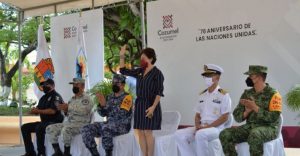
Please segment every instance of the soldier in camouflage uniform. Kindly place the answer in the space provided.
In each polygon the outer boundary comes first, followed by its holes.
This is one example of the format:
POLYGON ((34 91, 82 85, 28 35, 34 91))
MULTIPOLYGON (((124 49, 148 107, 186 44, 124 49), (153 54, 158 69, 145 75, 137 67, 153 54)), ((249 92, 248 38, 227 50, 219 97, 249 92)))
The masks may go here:
POLYGON ((59 147, 58 140, 59 135, 62 135, 64 146, 64 156, 70 156, 70 149, 71 141, 73 137, 80 133, 80 129, 84 126, 90 123, 91 115, 91 110, 93 105, 90 96, 88 95, 84 92, 85 84, 85 80, 80 78, 74 78, 72 83, 71 81, 70 84, 73 84, 73 93, 76 95, 71 98, 71 99, 68 104, 60 104, 58 107, 59 109, 64 111, 68 116, 68 120, 63 123, 56 124, 48 126, 46 130, 49 139, 53 146, 55 152, 52 156, 58 156, 62 155, 62 153, 59 147))
POLYGON ((86 146, 90 151, 93 156, 100 156, 97 150, 97 146, 95 142, 94 137, 102 137, 102 145, 106 152, 106 156, 111 156, 113 147, 113 137, 127 133, 128 133, 131 127, 132 109, 132 96, 124 92, 125 81, 125 77, 121 75, 114 75, 113 80, 113 87, 112 89, 114 93, 110 95, 106 98, 101 94, 97 94, 100 103, 98 107, 98 113, 102 116, 107 116, 107 122, 97 122, 84 126, 81 130, 83 141, 86 146))
POLYGON ((246 81, 247 86, 252 87, 251 89, 246 89, 242 95, 238 104, 233 113, 234 117, 237 122, 242 122, 246 119, 246 124, 243 125, 236 128, 230 128, 223 130, 219 136, 222 144, 223 150, 226 156, 236 156, 237 154, 235 150, 235 144, 243 142, 248 142, 250 149, 250 156, 263 156, 263 145, 264 143, 274 139, 277 137, 277 132, 279 128, 279 121, 282 108, 282 100, 280 94, 275 89, 270 86, 265 81, 267 74, 267 67, 263 66, 253 65, 249 65, 249 71, 244 74, 249 75, 246 81))

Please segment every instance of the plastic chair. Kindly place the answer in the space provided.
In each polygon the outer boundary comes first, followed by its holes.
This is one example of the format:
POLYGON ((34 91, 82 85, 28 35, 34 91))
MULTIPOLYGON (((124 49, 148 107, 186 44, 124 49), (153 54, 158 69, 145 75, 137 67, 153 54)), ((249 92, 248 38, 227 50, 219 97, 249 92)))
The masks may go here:
MULTIPOLYGON (((166 111, 162 113, 162 121, 161 130, 157 130, 153 131, 153 136, 154 134, 155 140, 154 155, 157 156, 176 156, 177 154, 177 147, 174 134, 175 132, 178 128, 180 122, 181 116, 179 112, 177 111, 166 111)), ((135 145, 134 143, 135 149, 134 156, 142 156, 142 153, 139 146, 138 142, 135 139, 135 145)))
MULTIPOLYGON (((221 143, 218 137, 217 139, 215 139, 209 142, 209 150, 210 156, 224 156, 224 155, 221 143)), ((230 128, 233 124, 234 119, 232 114, 230 114, 228 119, 226 123, 224 125, 224 129, 226 128, 230 128)))
MULTIPOLYGON (((114 137, 113 140, 114 147, 113 148, 113 156, 131 156, 133 155, 134 143, 135 138, 134 140, 133 125, 130 130, 129 133, 114 137)), ((105 150, 103 149, 101 137, 99 140, 99 144, 98 148, 100 155, 105 155, 105 150)), ((133 119, 132 122, 133 123, 133 119)))
MULTIPOLYGON (((83 142, 81 134, 78 134, 72 139, 71 143, 71 147, 70 152, 72 156, 89 156, 91 155, 89 151, 85 146, 83 142)), ((54 152, 52 145, 48 140, 47 134, 46 136, 45 134, 45 139, 44 146, 45 144, 46 154, 47 156, 51 156, 54 152)), ((61 150, 64 151, 64 145, 62 140, 62 136, 60 135, 58 139, 59 145, 61 150)), ((95 118, 95 113, 97 113, 98 112, 91 111, 91 117, 90 115, 91 122, 94 122, 95 118)), ((34 143, 35 149, 36 151, 36 138, 34 138, 34 143)), ((67 117, 65 117, 64 121, 68 120, 67 119, 67 117)))
MULTIPOLYGON (((283 139, 282 136, 281 132, 283 123, 283 117, 281 113, 279 121, 280 120, 279 124, 280 126, 278 130, 278 137, 275 139, 268 142, 264 143, 264 148, 263 146, 264 152, 263 156, 285 156, 284 147, 283 139)), ((246 142, 242 142, 244 143, 241 143, 236 146, 237 152, 239 156, 250 156, 249 148, 249 144, 246 142)))

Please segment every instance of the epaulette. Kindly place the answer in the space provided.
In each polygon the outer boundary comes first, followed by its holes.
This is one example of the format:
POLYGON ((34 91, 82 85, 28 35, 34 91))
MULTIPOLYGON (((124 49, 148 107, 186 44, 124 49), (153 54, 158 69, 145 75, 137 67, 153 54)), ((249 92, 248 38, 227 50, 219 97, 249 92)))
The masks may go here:
POLYGON ((203 90, 205 91, 200 92, 200 96, 201 95, 207 91, 208 89, 203 90))
POLYGON ((219 88, 221 89, 218 89, 219 92, 224 95, 228 93, 226 90, 219 88))

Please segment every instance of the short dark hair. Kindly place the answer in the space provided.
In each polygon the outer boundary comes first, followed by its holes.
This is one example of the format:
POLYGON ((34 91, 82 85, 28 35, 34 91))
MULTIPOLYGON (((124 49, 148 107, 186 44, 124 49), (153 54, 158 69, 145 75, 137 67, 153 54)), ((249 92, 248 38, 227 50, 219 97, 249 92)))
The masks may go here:
POLYGON ((141 51, 141 56, 142 54, 146 55, 147 58, 152 59, 151 64, 154 64, 156 61, 157 60, 155 52, 153 48, 146 48, 141 51))

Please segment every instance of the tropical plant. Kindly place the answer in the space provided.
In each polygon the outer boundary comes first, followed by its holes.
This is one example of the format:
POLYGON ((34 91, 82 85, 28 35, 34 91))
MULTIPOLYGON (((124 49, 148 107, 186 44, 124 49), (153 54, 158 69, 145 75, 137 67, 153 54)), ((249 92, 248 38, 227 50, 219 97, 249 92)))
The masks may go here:
POLYGON ((291 89, 286 95, 286 103, 289 108, 294 111, 299 111, 300 109, 300 85, 297 85, 291 89))
MULTIPOLYGON (((108 80, 104 80, 98 83, 91 88, 88 92, 92 97, 94 105, 98 105, 99 102, 96 96, 97 93, 100 93, 104 95, 104 97, 106 97, 111 94, 113 93, 112 88, 112 80, 110 79, 106 79, 108 80)), ((130 93, 128 94, 132 95, 134 94, 130 91, 128 86, 126 84, 124 90, 126 91, 124 92, 130 93)))
POLYGON ((100 93, 104 95, 104 97, 106 97, 110 94, 112 93, 112 81, 110 80, 104 80, 100 82, 93 86, 88 92, 92 97, 93 98, 93 102, 96 106, 99 102, 96 96, 97 93, 100 93))

